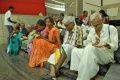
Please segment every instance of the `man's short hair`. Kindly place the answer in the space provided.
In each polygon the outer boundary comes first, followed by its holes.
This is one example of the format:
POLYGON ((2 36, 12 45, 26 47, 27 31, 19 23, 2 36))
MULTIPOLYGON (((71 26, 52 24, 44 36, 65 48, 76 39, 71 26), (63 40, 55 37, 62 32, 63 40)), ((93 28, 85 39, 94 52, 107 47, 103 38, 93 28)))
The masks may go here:
POLYGON ((14 9, 14 7, 12 6, 10 6, 9 9, 14 9))
POLYGON ((60 13, 60 16, 64 17, 64 13, 60 13))
POLYGON ((83 14, 87 12, 88 13, 86 10, 82 12, 84 13, 83 14))

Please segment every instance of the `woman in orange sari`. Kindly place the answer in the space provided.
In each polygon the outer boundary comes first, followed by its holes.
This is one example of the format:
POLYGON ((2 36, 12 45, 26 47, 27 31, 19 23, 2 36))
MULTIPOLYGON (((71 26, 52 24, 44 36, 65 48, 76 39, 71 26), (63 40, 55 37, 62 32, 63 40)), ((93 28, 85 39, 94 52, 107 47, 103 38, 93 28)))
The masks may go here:
MULTIPOLYGON (((39 34, 39 36, 36 36, 33 42, 33 45, 32 52, 30 56, 29 67, 33 67, 40 66, 40 68, 43 68, 43 63, 47 61, 48 61, 48 59, 53 52, 54 54, 55 49, 59 47, 60 43, 60 36, 59 38, 60 35, 59 30, 55 27, 53 26, 54 22, 52 18, 50 17, 46 18, 45 20, 47 28, 46 26, 45 30, 45 34, 44 38, 43 36, 39 34)), ((38 25, 37 25, 38 27, 40 26, 38 25)))

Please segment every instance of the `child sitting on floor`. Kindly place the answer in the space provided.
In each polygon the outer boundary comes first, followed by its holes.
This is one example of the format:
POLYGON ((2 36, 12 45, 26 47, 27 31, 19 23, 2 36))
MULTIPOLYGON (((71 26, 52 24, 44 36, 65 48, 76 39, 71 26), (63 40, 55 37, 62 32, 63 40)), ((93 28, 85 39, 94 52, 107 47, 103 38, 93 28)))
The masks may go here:
POLYGON ((22 33, 21 35, 19 26, 16 26, 10 36, 10 42, 7 48, 7 53, 9 53, 9 56, 14 56, 19 54, 19 51, 21 47, 21 40, 20 40, 22 33))

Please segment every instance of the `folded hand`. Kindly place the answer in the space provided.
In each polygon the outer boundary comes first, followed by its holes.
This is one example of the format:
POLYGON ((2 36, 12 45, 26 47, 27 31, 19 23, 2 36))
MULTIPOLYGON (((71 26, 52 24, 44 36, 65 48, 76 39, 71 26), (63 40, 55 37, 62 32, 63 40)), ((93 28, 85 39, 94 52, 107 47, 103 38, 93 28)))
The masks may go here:
POLYGON ((95 46, 98 47, 103 47, 107 44, 104 42, 99 42, 99 44, 95 46))

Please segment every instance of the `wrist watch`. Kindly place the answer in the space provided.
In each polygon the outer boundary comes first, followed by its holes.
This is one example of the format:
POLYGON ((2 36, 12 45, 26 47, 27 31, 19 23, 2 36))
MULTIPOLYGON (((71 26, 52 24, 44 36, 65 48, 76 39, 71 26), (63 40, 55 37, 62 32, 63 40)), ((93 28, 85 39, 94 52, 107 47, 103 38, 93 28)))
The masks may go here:
POLYGON ((107 42, 105 46, 110 46, 107 42))

